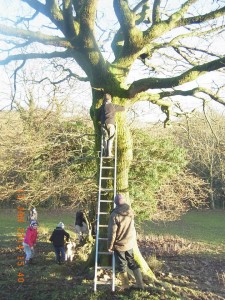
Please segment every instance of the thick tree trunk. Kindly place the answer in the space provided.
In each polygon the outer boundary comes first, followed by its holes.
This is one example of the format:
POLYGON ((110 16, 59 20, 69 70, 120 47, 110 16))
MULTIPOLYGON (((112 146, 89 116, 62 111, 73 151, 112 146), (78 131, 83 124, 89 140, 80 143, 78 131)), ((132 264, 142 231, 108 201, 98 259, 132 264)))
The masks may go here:
POLYGON ((118 154, 117 161, 117 192, 125 194, 128 202, 129 202, 129 173, 130 165, 132 161, 133 157, 132 144, 132 139, 131 134, 129 128, 127 124, 126 116, 126 112, 123 112, 118 114, 116 119, 117 123, 117 156, 118 154))
POLYGON ((154 274, 150 268, 146 261, 143 257, 140 251, 137 242, 134 248, 134 255, 135 259, 140 266, 141 269, 145 279, 148 279, 148 281, 157 281, 157 280, 154 274))
MULTIPOLYGON (((133 157, 133 149, 131 132, 127 123, 126 115, 126 111, 117 113, 116 117, 117 131, 117 193, 123 193, 126 197, 127 202, 130 204, 129 195, 129 170, 133 157)), ((149 267, 142 255, 138 247, 137 242, 134 248, 134 252, 135 258, 140 266, 141 269, 146 278, 150 279, 151 281, 155 281, 156 277, 149 267)), ((100 130, 94 117, 93 119, 96 136, 96 154, 100 149, 100 130)), ((99 171, 99 160, 97 157, 97 168, 99 171)), ((89 261, 89 262, 93 261, 93 252, 89 261)), ((111 207, 107 208, 110 212, 111 207)))

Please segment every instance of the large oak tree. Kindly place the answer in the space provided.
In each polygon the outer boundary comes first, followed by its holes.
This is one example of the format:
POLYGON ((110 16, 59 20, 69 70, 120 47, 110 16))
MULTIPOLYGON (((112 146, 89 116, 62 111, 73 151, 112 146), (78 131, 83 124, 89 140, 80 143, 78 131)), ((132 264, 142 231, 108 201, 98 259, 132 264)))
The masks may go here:
MULTIPOLYGON (((218 41, 222 41, 224 37, 224 27, 225 5, 223 1, 182 0, 172 1, 154 0, 107 0, 103 1, 91 0, 13 0, 7 5, 13 9, 13 4, 18 2, 24 7, 20 16, 13 20, 1 17, 0 28, 0 35, 5 36, 3 53, 7 53, 0 63, 2 65, 11 64, 14 60, 19 62, 15 71, 16 75, 28 60, 39 59, 69 59, 80 66, 86 75, 83 80, 89 80, 92 91, 92 98, 91 115, 96 133, 96 150, 100 149, 99 130, 95 114, 102 101, 103 91, 112 94, 114 103, 126 106, 130 106, 139 101, 147 101, 159 106, 165 115, 164 125, 168 124, 180 100, 186 103, 192 99, 199 98, 203 102, 213 100, 225 106, 225 102, 221 95, 223 88, 221 83, 225 62, 224 48, 219 46, 218 41), (214 78, 220 72, 219 81, 215 83, 214 78), (207 77, 207 84, 201 79, 207 77), (36 45, 43 44, 42 48, 36 45), (208 73, 213 75, 205 77, 208 73), (113 16, 117 22, 113 22, 113 16)), ((118 164, 117 189, 126 193, 129 198, 128 177, 129 169, 132 158, 132 140, 124 111, 117 116, 118 132, 118 164)), ((65 77, 77 75, 65 69, 65 77)))

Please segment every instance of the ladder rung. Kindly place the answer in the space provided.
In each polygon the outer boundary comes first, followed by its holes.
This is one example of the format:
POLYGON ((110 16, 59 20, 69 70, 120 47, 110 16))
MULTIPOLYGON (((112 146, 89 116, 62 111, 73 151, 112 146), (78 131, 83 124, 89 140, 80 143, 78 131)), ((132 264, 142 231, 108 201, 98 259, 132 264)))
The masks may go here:
POLYGON ((108 227, 108 225, 99 225, 99 227, 108 227))
POLYGON ((100 202, 109 202, 113 203, 113 200, 100 200, 100 202))
POLYGON ((109 179, 113 179, 114 181, 114 177, 102 177, 100 178, 106 180, 109 179))
POLYGON ((102 166, 102 169, 114 169, 114 167, 106 166, 102 166))
POLYGON ((110 266, 98 266, 97 269, 114 269, 110 266))
POLYGON ((98 252, 98 254, 105 255, 112 255, 112 252, 98 252))
POLYGON ((107 212, 99 212, 99 214, 104 215, 110 214, 107 212))
POLYGON ((97 238, 100 240, 108 240, 108 238, 97 238))
POLYGON ((103 159, 114 159, 114 156, 106 157, 108 156, 102 156, 103 159))
POLYGON ((103 284, 101 285, 107 285, 112 284, 112 280, 110 281, 104 281, 106 282, 102 281, 97 281, 95 282, 99 285, 103 284))
POLYGON ((114 189, 106 188, 101 188, 101 191, 114 191, 114 189))

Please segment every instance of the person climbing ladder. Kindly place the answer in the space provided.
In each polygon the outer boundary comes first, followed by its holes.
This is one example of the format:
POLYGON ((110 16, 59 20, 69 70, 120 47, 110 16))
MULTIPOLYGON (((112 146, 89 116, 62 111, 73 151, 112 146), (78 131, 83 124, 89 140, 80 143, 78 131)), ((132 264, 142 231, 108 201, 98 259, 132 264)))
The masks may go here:
POLYGON ((125 111, 125 107, 118 105, 112 103, 112 97, 110 94, 106 93, 105 95, 104 93, 103 103, 97 112, 97 117, 98 119, 101 123, 101 130, 103 138, 104 156, 108 157, 112 157, 113 155, 112 153, 113 143, 115 135, 115 116, 116 112, 123 111, 125 111))

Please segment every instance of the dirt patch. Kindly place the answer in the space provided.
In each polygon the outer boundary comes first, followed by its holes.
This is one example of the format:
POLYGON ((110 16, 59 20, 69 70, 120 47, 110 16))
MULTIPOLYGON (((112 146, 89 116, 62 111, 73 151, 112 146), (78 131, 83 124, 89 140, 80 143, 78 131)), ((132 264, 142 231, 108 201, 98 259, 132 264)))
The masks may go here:
MULTIPOLYGON (((154 238, 155 239, 139 240, 139 246, 143 255, 146 259, 154 255, 162 264, 160 270, 154 272, 159 280, 170 283, 175 286, 187 289, 191 289, 193 291, 199 291, 198 295, 199 299, 225 299, 225 259, 220 255, 207 255, 199 252, 201 249, 200 245, 183 240, 171 239, 165 238, 165 240, 154 238)), ((191 299, 198 299, 193 295, 191 299)))
POLYGON ((205 294, 205 299, 224 299, 225 297, 225 283, 223 277, 225 273, 225 260, 208 258, 204 258, 196 256, 191 256, 185 255, 179 256, 162 257, 160 258, 165 262, 163 266, 163 270, 157 274, 158 278, 179 286, 181 286, 201 291, 205 294))
POLYGON ((0 281, 1 283, 0 298, 9 300, 16 299, 20 300, 25 299, 39 300, 52 299, 81 299, 80 295, 86 299, 93 299, 104 300, 107 298, 114 300, 124 299, 144 299, 153 300, 157 299, 164 300, 173 299, 186 300, 190 299, 199 300, 225 300, 225 284, 224 280, 225 268, 225 260, 217 255, 203 255, 196 252, 196 254, 190 253, 194 249, 198 249, 193 245, 189 246, 189 242, 181 241, 172 242, 168 240, 160 241, 155 238, 154 240, 143 239, 138 241, 140 250, 147 261, 151 257, 155 255, 157 260, 161 262, 160 269, 153 270, 160 282, 168 284, 170 290, 174 291, 178 298, 168 293, 168 289, 163 290, 161 286, 155 286, 148 284, 145 291, 141 291, 129 290, 125 292, 120 292, 117 288, 115 293, 110 292, 109 288, 103 290, 99 289, 98 295, 93 295, 93 280, 94 272, 93 268, 82 272, 82 264, 79 266, 79 250, 83 255, 87 246, 77 247, 75 262, 58 266, 54 260, 54 255, 52 245, 44 240, 40 241, 37 246, 36 256, 33 265, 19 268, 25 275, 26 284, 20 285, 17 282, 17 275, 18 271, 16 265, 17 256, 22 253, 8 247, 0 249, 1 258, 0 263, 0 281), (168 246, 169 243, 175 247, 168 246), (176 245, 179 244, 180 248, 176 245))

